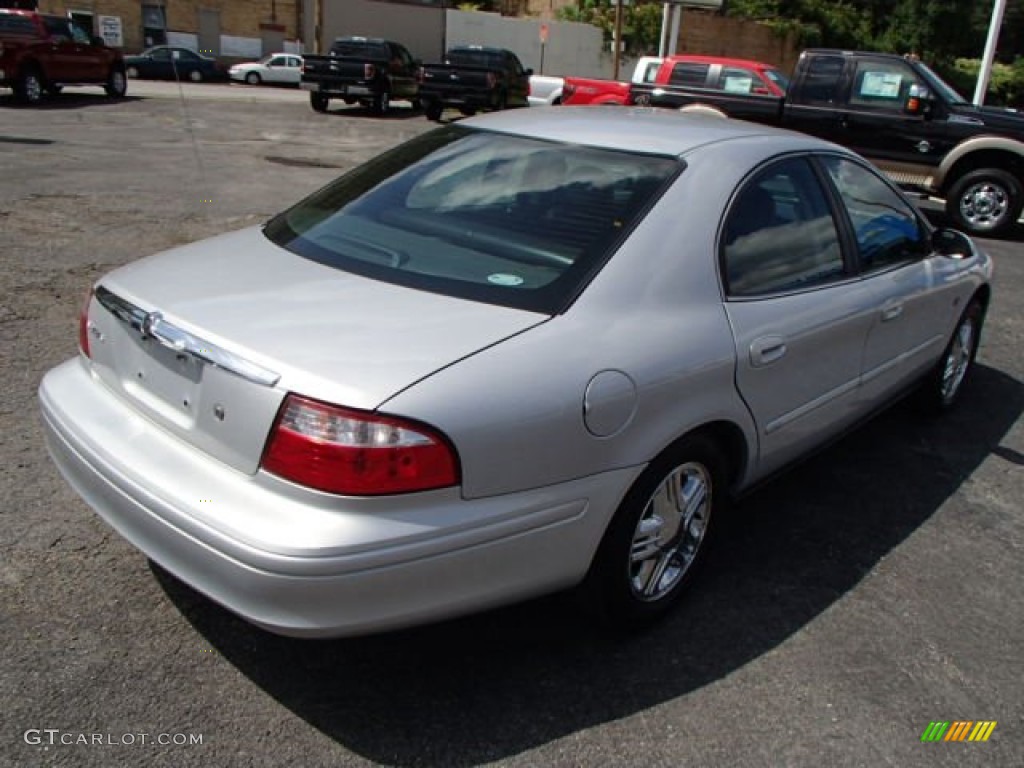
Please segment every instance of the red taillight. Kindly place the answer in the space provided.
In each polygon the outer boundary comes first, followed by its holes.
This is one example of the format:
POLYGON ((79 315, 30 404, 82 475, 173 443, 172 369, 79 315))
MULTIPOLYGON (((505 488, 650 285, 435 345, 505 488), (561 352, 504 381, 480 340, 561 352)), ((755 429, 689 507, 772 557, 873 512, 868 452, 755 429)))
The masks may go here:
POLYGON ((454 450, 443 436, 429 427, 403 419, 334 406, 294 395, 287 395, 265 449, 261 465, 264 470, 296 483, 330 493, 364 496, 407 493, 451 486, 459 482, 458 460, 454 450))
POLYGON ((78 339, 80 349, 86 357, 91 357, 91 353, 89 339, 89 321, 88 317, 89 309, 93 295, 93 290, 90 288, 81 307, 79 316, 78 339))
POLYGON ((369 80, 373 79, 375 77, 376 69, 375 65, 367 62, 364 66, 364 79, 369 80))

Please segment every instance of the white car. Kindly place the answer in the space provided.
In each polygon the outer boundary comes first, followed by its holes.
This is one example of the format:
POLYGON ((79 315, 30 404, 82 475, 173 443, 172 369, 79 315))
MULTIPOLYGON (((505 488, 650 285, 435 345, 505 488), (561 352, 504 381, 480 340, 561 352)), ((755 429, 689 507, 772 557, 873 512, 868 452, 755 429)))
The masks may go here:
POLYGON ((275 53, 264 57, 258 61, 242 63, 233 66, 228 70, 231 81, 243 82, 252 85, 258 85, 262 83, 275 84, 299 85, 303 61, 301 56, 295 54, 275 53))

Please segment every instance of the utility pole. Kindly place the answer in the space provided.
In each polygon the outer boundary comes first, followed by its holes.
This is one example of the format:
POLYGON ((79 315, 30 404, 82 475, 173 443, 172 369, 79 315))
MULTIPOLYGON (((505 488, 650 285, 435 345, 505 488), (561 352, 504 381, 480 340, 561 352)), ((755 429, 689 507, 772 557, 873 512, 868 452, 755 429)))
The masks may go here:
POLYGON ((613 38, 614 56, 613 77, 614 81, 619 79, 622 40, 622 28, 623 6, 622 0, 616 0, 615 26, 613 38))
POLYGON ((1006 0, 995 0, 984 53, 972 102, 977 106, 981 106, 984 102, 985 95, 989 84, 996 48, 1006 6, 1006 0))

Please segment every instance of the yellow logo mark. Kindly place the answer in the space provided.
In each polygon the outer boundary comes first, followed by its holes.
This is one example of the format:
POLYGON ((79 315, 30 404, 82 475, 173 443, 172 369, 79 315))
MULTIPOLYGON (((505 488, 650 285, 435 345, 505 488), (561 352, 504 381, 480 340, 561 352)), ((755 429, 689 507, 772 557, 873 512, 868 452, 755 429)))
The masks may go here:
POLYGON ((202 503, 212 503, 212 499, 199 499, 199 502, 202 503))

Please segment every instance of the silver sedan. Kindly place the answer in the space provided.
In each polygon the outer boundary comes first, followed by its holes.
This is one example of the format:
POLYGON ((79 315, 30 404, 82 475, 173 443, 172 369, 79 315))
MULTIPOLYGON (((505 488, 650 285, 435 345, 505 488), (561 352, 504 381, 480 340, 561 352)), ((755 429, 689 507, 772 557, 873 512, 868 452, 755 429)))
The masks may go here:
POLYGON ((939 412, 954 405, 968 379, 990 297, 991 260, 959 232, 933 229, 893 187, 853 153, 807 137, 727 120, 659 111, 586 108, 503 112, 437 128, 350 172, 266 223, 143 259, 106 275, 94 285, 80 317, 80 354, 46 374, 39 394, 50 452, 69 483, 113 527, 161 566, 250 621, 278 633, 303 636, 353 635, 431 621, 577 585, 589 591, 614 621, 632 625, 658 617, 683 594, 730 499, 908 391, 939 412))

